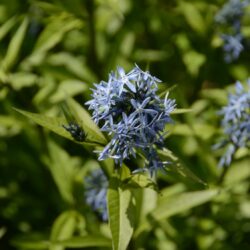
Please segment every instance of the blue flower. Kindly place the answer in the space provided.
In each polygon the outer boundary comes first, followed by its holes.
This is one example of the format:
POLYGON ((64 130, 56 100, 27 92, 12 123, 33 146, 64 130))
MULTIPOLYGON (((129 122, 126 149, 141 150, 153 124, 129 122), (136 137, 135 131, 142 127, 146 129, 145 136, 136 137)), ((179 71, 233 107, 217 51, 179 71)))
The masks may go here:
POLYGON ((223 49, 225 53, 225 57, 224 58, 227 63, 229 63, 237 59, 244 48, 242 44, 243 36, 241 33, 241 20, 243 16, 245 11, 245 7, 249 4, 249 0, 243 0, 245 1, 237 0, 231 0, 223 6, 223 7, 216 16, 215 19, 218 23, 228 25, 231 30, 231 32, 227 34, 224 34, 221 36, 224 42, 224 44, 223 49))
POLYGON ((234 22, 238 22, 242 17, 244 14, 244 8, 249 4, 249 0, 243 0, 245 1, 239 0, 229 0, 222 8, 218 13, 215 18, 215 19, 218 23, 225 24, 229 24, 227 23, 234 24, 234 22))
POLYGON ((218 113, 223 116, 222 122, 221 123, 224 130, 225 138, 219 143, 214 148, 226 147, 226 153, 221 157, 219 165, 222 166, 229 166, 232 160, 232 158, 238 148, 250 148, 250 78, 248 81, 248 90, 245 90, 240 82, 236 82, 236 94, 229 94, 228 99, 228 105, 222 108, 222 110, 218 113))
POLYGON ((242 40, 243 38, 241 34, 238 34, 234 36, 228 35, 222 35, 222 39, 224 40, 224 44, 223 48, 226 53, 225 56, 225 61, 229 63, 237 59, 238 59, 239 56, 241 52, 244 48, 242 44, 242 40))
POLYGON ((86 203, 95 211, 100 214, 103 221, 107 221, 108 219, 107 207, 107 203, 106 199, 108 186, 108 181, 106 177, 100 169, 99 169, 92 171, 89 176, 86 176, 84 180, 85 191, 85 195, 86 203))
POLYGON ((163 131, 167 123, 171 123, 170 113, 176 108, 175 100, 169 99, 167 95, 163 100, 157 95, 159 79, 153 76, 148 71, 144 72, 136 65, 127 75, 122 67, 118 67, 116 73, 111 73, 107 82, 102 81, 98 84, 95 83, 92 96, 94 98, 86 103, 93 112, 92 116, 95 122, 100 125, 102 131, 106 132, 111 136, 111 140, 99 155, 99 160, 103 160, 107 158, 112 158, 121 165, 124 159, 130 158, 131 156, 136 157, 136 152, 139 150, 142 155, 146 158, 145 167, 150 170, 153 166, 157 171, 157 165, 160 169, 162 165, 157 157, 157 148, 162 148, 164 143, 163 131), (156 160, 153 162, 153 156, 156 160))

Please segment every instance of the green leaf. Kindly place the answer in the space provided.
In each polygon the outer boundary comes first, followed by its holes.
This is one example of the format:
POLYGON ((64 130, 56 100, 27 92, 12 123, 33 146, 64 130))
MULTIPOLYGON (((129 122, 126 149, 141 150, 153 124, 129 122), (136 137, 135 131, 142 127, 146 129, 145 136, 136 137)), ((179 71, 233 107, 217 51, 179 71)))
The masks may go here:
POLYGON ((137 61, 142 61, 151 62, 162 61, 166 60, 166 59, 168 55, 166 52, 167 51, 159 50, 153 50, 137 49, 134 55, 134 60, 137 61))
POLYGON ((188 24, 196 31, 200 33, 200 34, 204 34, 206 27, 204 20, 200 12, 197 7, 192 3, 185 2, 183 1, 179 1, 179 9, 182 13, 186 19, 188 24))
POLYGON ((64 247, 71 248, 78 248, 97 247, 111 247, 111 240, 99 235, 88 235, 86 236, 80 236, 72 237, 66 240, 64 240, 53 242, 64 247))
POLYGON ((82 93, 83 91, 87 89, 87 85, 84 83, 78 80, 72 79, 69 79, 65 80, 60 83, 58 88, 56 92, 49 98, 52 104, 57 103, 66 99, 68 98, 66 97, 71 97, 78 94, 82 93))
POLYGON ((165 199, 169 197, 173 197, 177 195, 186 191, 187 189, 187 187, 182 183, 177 183, 179 184, 175 184, 171 186, 165 188, 160 191, 160 194, 158 198, 158 203, 160 204, 163 199, 163 203, 165 199))
POLYGON ((11 85, 14 90, 19 90, 25 87, 29 87, 37 83, 37 80, 38 78, 36 74, 34 74, 27 72, 15 72, 17 73, 10 74, 9 77, 9 81, 11 85))
POLYGON ((134 227, 134 215, 135 211, 133 211, 134 207, 132 203, 132 198, 131 191, 122 189, 120 180, 115 176, 110 179, 110 185, 108 191, 108 204, 109 222, 112 238, 113 250, 126 250, 133 233, 134 227))
POLYGON ((10 70, 17 60, 18 55, 20 51, 22 43, 24 39, 25 35, 28 25, 28 20, 29 19, 25 18, 24 19, 20 26, 12 38, 8 47, 6 55, 4 59, 3 58, 2 66, 5 71, 9 71, 10 70))
POLYGON ((25 64, 37 65, 43 61, 48 50, 49 50, 58 44, 63 38, 65 34, 69 31, 74 29, 79 28, 82 26, 82 22, 79 20, 74 18, 70 18, 65 12, 62 16, 56 16, 56 17, 51 19, 51 20, 44 30, 42 32, 36 42, 34 50, 24 63, 25 64))
POLYGON ((183 60, 186 66, 188 71, 191 75, 196 76, 199 72, 200 67, 205 63, 206 59, 206 57, 204 55, 193 50, 189 51, 187 51, 187 52, 183 54, 183 60))
POLYGON ((77 120, 81 121, 81 124, 84 130, 87 134, 87 138, 91 141, 97 142, 97 143, 105 145, 107 142, 104 136, 98 127, 93 121, 91 117, 88 112, 84 109, 84 107, 71 98, 70 97, 67 101, 68 104, 70 109, 72 109, 74 113, 78 116, 78 119, 77 120))
POLYGON ((66 70, 76 76, 77 78, 86 82, 96 82, 97 80, 95 75, 89 68, 89 66, 85 60, 84 61, 82 57, 76 57, 76 56, 66 52, 55 53, 57 54, 47 55, 49 56, 45 59, 50 65, 55 66, 61 66, 65 67, 66 70))
POLYGON ((155 209, 157 205, 157 201, 159 192, 157 192, 154 190, 150 188, 142 188, 138 189, 138 188, 132 190, 133 194, 133 197, 135 197, 136 203, 136 217, 135 217, 137 222, 136 224, 137 226, 144 222, 146 222, 145 221, 147 217, 146 216, 155 209))
POLYGON ((187 210, 207 202, 214 198, 218 193, 218 189, 213 189, 209 190, 199 191, 183 193, 178 195, 173 196, 169 198, 167 197, 163 202, 163 198, 161 201, 161 204, 157 206, 157 207, 151 214, 154 219, 159 221, 187 210))
POLYGON ((135 188, 150 188, 156 191, 158 191, 158 188, 156 183, 148 176, 142 173, 138 173, 140 174, 133 174, 132 176, 125 180, 126 186, 126 187, 135 188))
POLYGON ((76 159, 72 157, 69 156, 65 151, 52 141, 48 139, 48 144, 49 158, 45 158, 45 162, 49 169, 63 199, 69 203, 72 204, 74 203, 73 190, 74 192, 74 184, 75 176, 77 168, 76 167, 78 163, 76 159))
POLYGON ((172 112, 170 113, 173 114, 180 114, 185 113, 192 112, 192 109, 176 109, 172 112))
MULTIPOLYGON (((65 240, 71 238, 75 230, 77 222, 77 213, 74 211, 66 211, 57 218, 52 227, 51 235, 50 236, 50 240, 51 242, 55 242, 59 240, 65 240)), ((50 246, 49 250, 63 250, 64 248, 64 246, 58 245, 55 243, 50 246)))
POLYGON ((210 100, 216 103, 221 106, 222 105, 226 105, 227 103, 227 94, 225 90, 221 89, 206 89, 201 91, 201 95, 202 97, 210 100))
POLYGON ((71 136, 62 126, 63 124, 67 124, 67 122, 64 118, 52 117, 48 117, 44 115, 39 114, 21 110, 16 108, 14 108, 15 110, 33 121, 34 122, 48 129, 61 136, 71 140, 74 141, 74 140, 71 136))
POLYGON ((184 136, 196 136, 204 140, 208 140, 209 138, 215 134, 216 130, 215 127, 205 123, 197 122, 191 128, 189 125, 185 124, 176 124, 173 129, 172 134, 184 136))
POLYGON ((159 155, 163 161, 169 161, 174 163, 169 164, 167 168, 171 171, 175 173, 177 173, 184 177, 187 177, 191 179, 196 182, 200 183, 204 185, 208 185, 196 175, 188 168, 184 165, 179 163, 178 160, 178 159, 171 151, 164 148, 163 150, 158 150, 159 155))
POLYGON ((13 136, 19 133, 22 127, 21 124, 22 126, 21 122, 14 117, 10 116, 0 115, 0 137, 9 136, 13 136))
POLYGON ((32 240, 14 240, 10 242, 15 246, 19 248, 17 249, 34 250, 38 249, 41 250, 47 250, 49 248, 50 244, 50 242, 48 241, 42 241, 36 240, 38 241, 32 240))
POLYGON ((56 44, 62 40, 64 34, 69 31, 76 28, 80 28, 82 25, 81 21, 77 19, 64 18, 66 19, 56 17, 58 18, 55 18, 48 24, 39 37, 35 46, 34 52, 35 51, 46 51, 50 49, 56 45, 56 44))
MULTIPOLYGON (((59 117, 50 117, 43 115, 29 112, 14 108, 16 111, 22 114, 41 126, 42 126, 52 131, 57 134, 70 140, 76 142, 71 136, 70 133, 65 130, 62 126, 62 125, 67 124, 67 120, 66 122, 65 118, 59 117)), ((100 145, 100 139, 98 142, 97 138, 95 141, 87 141, 81 142, 81 144, 92 145, 100 145)), ((86 132, 89 133, 88 129, 86 132)))
POLYGON ((16 16, 13 16, 0 27, 0 41, 5 37, 14 25, 16 22, 16 16))
POLYGON ((232 185, 245 179, 249 178, 250 174, 250 170, 249 163, 250 161, 248 156, 245 160, 239 161, 236 162, 232 164, 228 170, 227 175, 226 173, 225 179, 224 181, 225 185, 232 185))

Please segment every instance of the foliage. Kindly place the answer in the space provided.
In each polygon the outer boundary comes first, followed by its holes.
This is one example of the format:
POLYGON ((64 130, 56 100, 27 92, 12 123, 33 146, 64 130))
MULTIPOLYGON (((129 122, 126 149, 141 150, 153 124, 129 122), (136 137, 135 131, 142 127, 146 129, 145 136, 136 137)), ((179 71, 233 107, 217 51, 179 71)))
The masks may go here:
MULTIPOLYGON (((71 0, 23 0, 2 0, 0 4, 0 206, 0 249, 32 250, 37 249, 62 250, 79 248, 108 249, 170 249, 228 250, 250 248, 250 180, 249 121, 241 128, 232 129, 230 121, 218 114, 233 116, 230 105, 239 97, 248 95, 242 90, 247 90, 247 80, 249 76, 250 26, 250 7, 247 1, 207 1, 197 0, 161 1, 71 0), (105 88, 109 72, 118 69, 121 76, 135 67, 135 63, 145 72, 163 80, 150 95, 150 103, 133 94, 133 86, 125 85, 125 93, 131 90, 132 100, 121 100, 132 105, 130 111, 145 101, 143 108, 159 109, 161 100, 169 93, 169 100, 175 100, 178 108, 170 114, 174 122, 160 128, 162 147, 155 147, 155 156, 158 163, 167 162, 163 170, 152 176, 146 172, 133 170, 142 169, 150 151, 135 148, 136 158, 123 159, 120 166, 106 156, 99 162, 97 152, 101 152, 112 140, 112 135, 107 134, 102 123, 96 124, 87 109, 94 83, 102 82, 105 88), (219 138, 233 138, 238 142, 239 136, 235 139, 235 132, 240 133, 244 142, 236 149, 228 167, 217 167, 224 149, 211 149, 219 138), (236 52, 223 40, 222 32, 224 36, 239 35, 236 52), (234 12, 228 2, 242 6, 234 12), (235 81, 240 81, 242 85, 236 85, 237 93, 227 98, 229 93, 235 93, 235 81), (224 48, 230 52, 230 60, 225 60, 224 48), (159 99, 152 105, 156 92, 159 99), (229 124, 229 129, 223 130, 229 124)), ((249 97, 241 100, 245 109, 232 109, 238 114, 249 118, 249 97)), ((110 126, 120 122, 121 113, 110 126)))

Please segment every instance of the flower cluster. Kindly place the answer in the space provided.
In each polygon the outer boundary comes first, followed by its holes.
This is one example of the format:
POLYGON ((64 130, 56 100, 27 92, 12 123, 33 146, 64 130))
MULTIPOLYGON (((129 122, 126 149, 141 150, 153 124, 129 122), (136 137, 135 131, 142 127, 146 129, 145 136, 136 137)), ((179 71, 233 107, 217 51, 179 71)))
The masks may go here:
POLYGON ((146 157, 145 169, 149 169, 151 173, 163 167, 164 163, 159 160, 156 149, 163 147, 164 135, 163 131, 166 124, 171 122, 170 114, 176 108, 175 100, 169 99, 167 95, 165 99, 161 99, 157 94, 159 80, 148 72, 144 72, 136 65, 130 72, 126 74, 123 68, 119 66, 116 73, 111 73, 107 82, 102 81, 94 86, 92 97, 94 98, 86 103, 93 112, 93 118, 95 122, 101 126, 101 130, 106 132, 112 136, 111 140, 99 155, 99 160, 103 160, 109 157, 115 159, 115 161, 121 165, 124 159, 128 159, 131 155, 135 157, 137 150, 146 157))
POLYGON ((95 211, 100 215, 103 221, 107 221, 108 219, 107 207, 107 203, 106 199, 108 186, 108 181, 106 177, 100 169, 98 169, 91 172, 90 175, 86 176, 84 180, 85 190, 85 195, 86 203, 95 211))
POLYGON ((229 25, 231 28, 231 32, 228 34, 223 34, 221 37, 224 42, 224 44, 223 48, 225 52, 225 61, 229 63, 237 59, 244 48, 242 44, 243 37, 241 33, 241 20, 244 14, 245 14, 244 11, 245 7, 249 4, 249 0, 243 0, 245 1, 237 0, 229 0, 223 7, 216 16, 215 19, 219 24, 229 25))
POLYGON ((241 1, 243 0, 229 0, 223 7, 216 16, 215 19, 218 23, 227 24, 231 24, 235 26, 238 26, 237 22, 238 23, 244 14, 244 9, 249 3, 249 1, 247 0, 241 1))
POLYGON ((237 59, 244 48, 242 44, 242 40, 243 38, 241 34, 237 34, 233 36, 231 35, 226 35, 224 34, 221 36, 224 42, 223 49, 225 53, 225 58, 224 56, 225 61, 229 63, 237 59))
POLYGON ((236 94, 230 94, 228 98, 228 105, 222 108, 222 110, 218 113, 223 116, 222 122, 222 126, 226 137, 223 141, 215 146, 218 148, 223 146, 227 146, 226 152, 221 158, 219 165, 222 166, 229 166, 232 160, 234 154, 238 148, 250 147, 250 78, 248 81, 248 88, 247 92, 239 81, 236 84, 236 94))

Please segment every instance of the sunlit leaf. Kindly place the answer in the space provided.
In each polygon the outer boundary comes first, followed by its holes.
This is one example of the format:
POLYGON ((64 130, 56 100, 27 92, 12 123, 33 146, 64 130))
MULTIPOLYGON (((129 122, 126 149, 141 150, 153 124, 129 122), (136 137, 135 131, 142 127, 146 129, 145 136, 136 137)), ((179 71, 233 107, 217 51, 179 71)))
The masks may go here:
POLYGON ((180 114, 185 113, 192 112, 192 109, 176 109, 172 112, 170 113, 173 114, 180 114))
MULTIPOLYGON (((30 119, 41 126, 42 126, 48 129, 61 136, 76 142, 72 137, 69 132, 64 129, 63 126, 63 125, 67 124, 67 121, 62 117, 49 117, 44 115, 33 113, 26 111, 25 111, 18 109, 14 109, 17 111, 30 119)), ((99 144, 103 142, 99 140, 91 141, 90 139, 87 141, 81 142, 82 144, 91 145, 101 145, 99 144)), ((89 134, 89 130, 86 130, 86 133, 89 134)), ((89 129, 92 131, 93 131, 93 129, 89 129)))
POLYGON ((66 240, 64 240, 53 242, 61 246, 69 248, 79 248, 98 247, 110 247, 112 246, 111 242, 112 244, 111 240, 99 235, 88 235, 84 236, 78 236, 72 237, 66 240))
POLYGON ((132 201, 131 191, 127 189, 125 190, 121 188, 120 180, 116 177, 112 177, 110 180, 110 185, 108 191, 108 205, 109 223, 112 236, 112 240, 113 250, 126 250, 132 236, 134 228, 134 205, 132 201))
POLYGON ((36 250, 47 250, 49 248, 50 244, 50 242, 48 241, 30 240, 13 240, 12 243, 13 245, 18 247, 19 249, 36 250))
POLYGON ((150 188, 154 190, 158 191, 158 188, 156 183, 147 175, 142 173, 137 173, 139 174, 134 174, 125 181, 126 185, 126 187, 135 188, 150 188))
POLYGON ((18 58, 18 55, 20 51, 25 35, 28 25, 28 19, 26 18, 25 17, 23 21, 21 24, 15 34, 12 38, 9 44, 6 54, 5 58, 3 59, 2 66, 6 72, 7 71, 10 70, 13 65, 14 65, 18 58))
POLYGON ((164 148, 163 150, 159 150, 158 152, 160 156, 163 161, 169 161, 169 163, 167 166, 167 170, 171 171, 172 172, 177 173, 184 177, 189 178, 194 181, 200 183, 204 185, 206 185, 206 183, 197 176, 188 168, 184 165, 178 162, 178 159, 171 151, 164 148))
MULTIPOLYGON (((75 211, 66 211, 57 218, 52 227, 52 229, 50 237, 50 241, 53 242, 60 240, 64 240, 72 237, 73 234, 75 230, 77 221, 77 215, 75 211)), ((64 248, 64 246, 58 245, 55 243, 50 246, 49 250, 63 250, 64 248)))
POLYGON ((72 79, 68 79, 61 82, 57 90, 54 94, 50 96, 50 100, 52 103, 56 103, 64 100, 68 98, 69 97, 73 97, 73 96, 81 93, 85 90, 87 89, 86 83, 84 83, 80 81, 72 79))
POLYGON ((45 159, 46 164, 48 167, 58 188, 60 193, 64 200, 73 205, 74 201, 73 193, 74 189, 74 181, 77 162, 74 158, 70 157, 65 151, 52 141, 49 140, 48 143, 49 157, 45 159))
POLYGON ((16 16, 11 17, 8 21, 7 21, 3 24, 1 25, 0 30, 0 41, 4 38, 15 24, 16 22, 16 18, 17 20, 16 16))
POLYGON ((206 28, 202 14, 200 12, 195 4, 184 1, 179 1, 179 9, 185 17, 189 25, 196 31, 202 34, 204 33, 206 28))
POLYGON ((249 178, 250 174, 250 166, 249 161, 250 163, 249 155, 245 160, 239 161, 237 161, 231 165, 225 177, 225 181, 224 181, 226 185, 233 185, 233 184, 243 180, 249 178))
POLYGON ((37 75, 31 73, 25 72, 17 72, 9 75, 9 80, 11 85, 14 90, 19 90, 25 87, 29 87, 37 83, 37 79, 38 79, 37 75))
POLYGON ((164 202, 163 203, 163 199, 161 199, 161 204, 151 213, 152 217, 156 220, 161 220, 177 214, 187 210, 205 203, 211 200, 218 194, 218 190, 216 189, 213 189, 209 190, 199 191, 183 193, 178 195, 176 195, 170 198, 166 198, 164 202))
POLYGON ((84 130, 87 134, 88 136, 87 138, 91 141, 103 144, 106 144, 106 140, 104 136, 98 127, 93 121, 90 115, 89 114, 82 105, 81 105, 74 100, 70 98, 67 101, 68 104, 70 108, 71 109, 77 114, 78 118, 77 120, 81 121, 81 124, 84 130))

